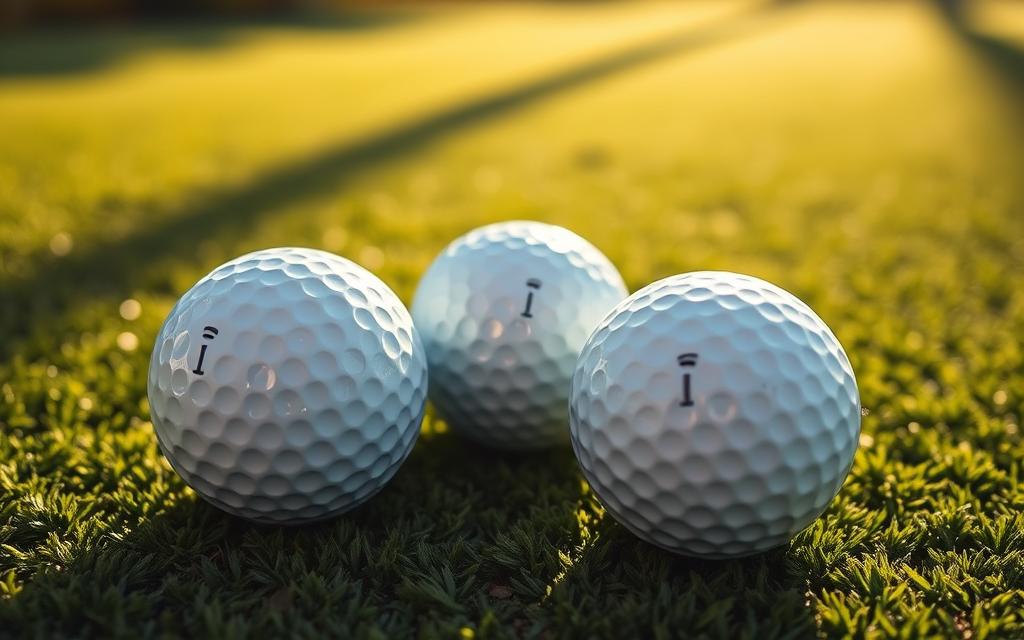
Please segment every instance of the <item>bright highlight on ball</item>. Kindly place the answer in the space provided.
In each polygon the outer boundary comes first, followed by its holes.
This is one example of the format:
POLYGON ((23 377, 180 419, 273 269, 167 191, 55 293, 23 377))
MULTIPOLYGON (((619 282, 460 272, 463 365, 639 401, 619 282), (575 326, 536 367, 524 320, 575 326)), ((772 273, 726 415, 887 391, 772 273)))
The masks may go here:
POLYGON ((570 383, 577 356, 593 326, 628 293, 621 277, 610 261, 590 243, 565 228, 536 222, 512 221, 485 226, 454 240, 435 260, 418 285, 411 312, 424 341, 431 374, 430 397, 438 412, 455 431, 485 446, 515 450, 537 449, 568 441, 567 404, 570 383))
POLYGON ((416 442, 423 415, 427 388, 426 360, 418 334, 404 305, 382 281, 356 264, 332 254, 311 249, 281 248, 255 252, 230 261, 203 278, 179 300, 159 331, 149 368, 148 394, 159 446, 173 467, 200 496, 226 511, 258 522, 296 524, 327 518, 357 507, 379 491, 391 479, 416 442))
POLYGON ((709 558, 727 558, 755 554, 782 544, 818 517, 839 490, 852 465, 860 430, 860 402, 854 374, 843 348, 823 321, 794 295, 757 278, 726 272, 697 272, 670 277, 647 286, 626 299, 597 326, 582 351, 573 377, 570 406, 572 444, 585 476, 601 502, 617 520, 642 539, 676 553, 709 558))

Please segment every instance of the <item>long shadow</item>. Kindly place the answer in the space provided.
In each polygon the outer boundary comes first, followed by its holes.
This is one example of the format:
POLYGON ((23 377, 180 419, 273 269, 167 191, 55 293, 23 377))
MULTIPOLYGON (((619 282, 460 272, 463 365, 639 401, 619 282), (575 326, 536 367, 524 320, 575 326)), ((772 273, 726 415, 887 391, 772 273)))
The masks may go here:
POLYGON ((67 76, 96 71, 154 51, 167 50, 201 51, 233 45, 250 28, 276 28, 352 32, 389 27, 423 17, 425 12, 405 11, 375 11, 283 14, 259 19, 224 19, 205 18, 188 22, 167 22, 147 25, 74 27, 60 26, 32 29, 23 33, 9 34, 0 40, 0 79, 45 76, 67 76))
POLYGON ((998 75, 1007 89, 1017 101, 1024 103, 1024 49, 1006 40, 977 30, 971 20, 971 6, 962 0, 934 0, 934 4, 947 23, 960 38, 974 49, 980 59, 984 60, 998 75))
MULTIPOLYGON (((406 610, 426 611, 468 623, 489 580, 479 571, 493 538, 514 525, 535 532, 536 537, 556 536, 574 523, 572 510, 581 490, 577 468, 568 447, 532 455, 510 456, 472 446, 447 433, 423 437, 391 483, 368 503, 333 520, 293 528, 260 526, 229 516, 191 495, 165 506, 151 505, 154 515, 126 514, 132 507, 119 509, 118 518, 132 523, 125 532, 114 531, 86 544, 70 544, 58 570, 44 571, 28 580, 17 594, 0 604, 0 627, 23 637, 212 636, 311 636, 313 629, 323 635, 366 636, 337 630, 336 625, 381 625, 387 637, 410 637, 417 621, 405 615, 406 610), (231 624, 235 633, 217 633, 216 628, 231 624)), ((557 565, 557 549, 544 546, 542 552, 557 565)))
POLYGON ((19 593, 0 603, 0 626, 24 637, 78 637, 143 636, 249 635, 308 636, 340 628, 378 625, 386 637, 409 637, 423 619, 445 620, 457 629, 490 618, 490 626, 562 637, 661 637, 674 637, 682 630, 695 637, 814 638, 814 612, 806 603, 807 575, 789 565, 785 548, 737 561, 712 562, 677 557, 638 540, 607 516, 595 523, 596 509, 584 493, 575 459, 568 447, 527 455, 509 455, 476 447, 448 433, 425 435, 388 487, 360 508, 333 520, 295 528, 261 527, 227 515, 191 495, 166 505, 150 505, 153 515, 127 514, 134 506, 119 507, 117 517, 136 524, 84 544, 68 542, 58 570, 46 570, 28 580, 19 593), (591 513, 591 536, 580 536, 579 511, 591 513))
POLYGON ((656 637, 659 631, 668 637, 685 628, 687 637, 750 637, 767 640, 817 637, 816 613, 807 602, 807 575, 801 575, 788 566, 786 549, 779 549, 738 560, 712 561, 677 556, 640 541, 613 522, 601 522, 597 537, 571 558, 572 563, 553 586, 543 606, 577 612, 580 621, 575 637, 656 637), (707 615, 713 609, 718 615, 707 615))
POLYGON ((234 234, 241 235, 259 219, 292 202, 330 192, 363 171, 422 148, 445 137, 562 93, 671 56, 695 52, 768 24, 767 15, 781 15, 782 4, 768 3, 748 12, 726 18, 604 56, 587 63, 437 113, 353 143, 334 146, 300 161, 266 171, 244 186, 210 194, 203 201, 185 210, 162 215, 126 236, 107 241, 99 240, 60 260, 40 256, 26 278, 10 284, 0 300, 0 324, 8 338, 0 350, 5 355, 16 338, 25 334, 32 318, 64 313, 78 304, 104 294, 128 294, 144 281, 150 290, 161 292, 167 282, 158 283, 144 278, 158 270, 160 259, 181 260, 193 255, 196 242, 234 234))

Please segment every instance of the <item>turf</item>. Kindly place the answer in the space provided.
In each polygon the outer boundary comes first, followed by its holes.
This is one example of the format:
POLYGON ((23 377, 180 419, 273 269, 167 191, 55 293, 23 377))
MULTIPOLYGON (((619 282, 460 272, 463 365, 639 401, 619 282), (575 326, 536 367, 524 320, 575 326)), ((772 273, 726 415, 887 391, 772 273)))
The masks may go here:
POLYGON ((1024 638, 1024 489, 1019 482, 1024 404, 1024 132, 1024 13, 1020 4, 982 5, 971 17, 923 3, 787 3, 616 3, 433 8, 362 14, 351 20, 85 29, 10 35, 0 39, 0 554, 0 636, 603 637, 801 638, 814 636, 1024 638), (849 480, 824 515, 786 548, 738 562, 702 562, 669 556, 632 538, 599 508, 567 449, 526 456, 501 455, 467 445, 429 413, 415 451, 390 485, 364 508, 325 524, 285 530, 248 525, 207 506, 179 480, 159 454, 149 419, 144 380, 156 329, 178 296, 212 267, 242 252, 268 246, 308 244, 348 256, 374 270, 409 302, 418 276, 447 241, 476 225, 511 217, 562 223, 591 240, 618 264, 632 290, 672 273, 710 268, 750 272, 792 290, 818 311, 846 347, 858 376, 864 409, 862 441, 849 480))

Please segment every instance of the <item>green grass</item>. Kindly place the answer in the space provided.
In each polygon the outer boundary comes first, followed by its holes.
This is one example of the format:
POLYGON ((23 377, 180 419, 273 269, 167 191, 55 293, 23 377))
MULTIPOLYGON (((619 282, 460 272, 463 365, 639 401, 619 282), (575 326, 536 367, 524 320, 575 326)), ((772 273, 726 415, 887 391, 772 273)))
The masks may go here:
POLYGON ((927 3, 832 4, 570 4, 427 9, 326 24, 219 24, 18 35, 0 40, 0 435, 0 636, 57 636, 648 637, 797 638, 818 636, 1024 638, 1024 439, 1024 175, 1020 46, 1024 46, 1024 10, 1003 4, 971 25, 956 25, 927 3), (618 264, 632 290, 671 273, 710 268, 753 273, 791 290, 815 308, 843 342, 858 375, 864 410, 862 442, 849 481, 821 518, 781 550, 733 563, 675 558, 637 541, 602 513, 567 449, 529 456, 500 455, 467 445, 429 414, 414 452, 390 485, 364 508, 325 524, 285 530, 252 526, 207 507, 170 469, 158 451, 145 398, 145 376, 156 329, 178 296, 212 267, 242 252, 268 246, 309 244, 348 256, 374 270, 408 302, 420 273, 446 242, 476 225, 508 218, 532 218, 565 225, 591 240, 618 264))

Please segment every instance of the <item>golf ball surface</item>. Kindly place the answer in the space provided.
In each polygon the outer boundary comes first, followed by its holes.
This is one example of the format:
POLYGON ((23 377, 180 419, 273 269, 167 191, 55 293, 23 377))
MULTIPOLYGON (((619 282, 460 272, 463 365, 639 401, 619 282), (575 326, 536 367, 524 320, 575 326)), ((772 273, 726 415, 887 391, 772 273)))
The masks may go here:
POLYGON ((570 418, 572 445, 587 480, 607 511, 640 538, 675 553, 708 558, 728 558, 757 553, 782 544, 817 518, 839 490, 851 466, 860 432, 860 404, 855 378, 846 354, 832 332, 810 308, 785 290, 756 278, 727 272, 698 272, 669 277, 639 290, 616 307, 593 332, 582 350, 571 385, 570 418))
POLYGON ((356 507, 378 492, 393 476, 414 445, 423 415, 427 386, 427 366, 422 346, 405 306, 382 281, 358 265, 329 253, 309 249, 281 248, 255 252, 226 263, 202 279, 179 300, 160 329, 152 355, 148 379, 148 395, 159 446, 172 466, 199 495, 227 512, 259 522, 295 524, 331 517, 356 507))
POLYGON ((569 386, 578 354, 591 330, 610 309, 628 294, 621 277, 609 260, 590 243, 565 228, 536 222, 515 221, 488 225, 454 240, 429 267, 415 294, 411 313, 423 338, 431 373, 430 397, 439 414, 456 431, 486 446, 516 450, 536 449, 568 441, 567 410, 569 386))

